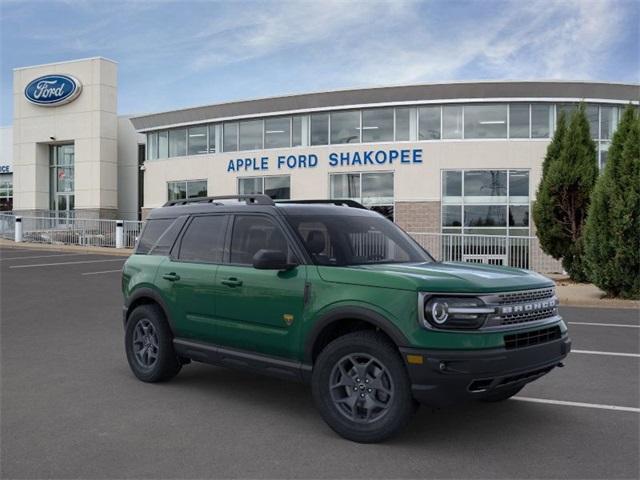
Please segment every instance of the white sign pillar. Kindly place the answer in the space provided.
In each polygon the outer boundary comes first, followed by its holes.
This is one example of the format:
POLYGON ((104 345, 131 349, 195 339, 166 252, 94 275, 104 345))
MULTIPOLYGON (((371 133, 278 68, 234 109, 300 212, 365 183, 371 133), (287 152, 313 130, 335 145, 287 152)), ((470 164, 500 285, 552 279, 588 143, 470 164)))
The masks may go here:
POLYGON ((14 239, 16 243, 19 243, 23 241, 22 217, 18 215, 15 219, 15 228, 14 235, 15 235, 14 239))
POLYGON ((117 220, 116 223, 116 248, 124 248, 124 222, 121 220, 117 220))

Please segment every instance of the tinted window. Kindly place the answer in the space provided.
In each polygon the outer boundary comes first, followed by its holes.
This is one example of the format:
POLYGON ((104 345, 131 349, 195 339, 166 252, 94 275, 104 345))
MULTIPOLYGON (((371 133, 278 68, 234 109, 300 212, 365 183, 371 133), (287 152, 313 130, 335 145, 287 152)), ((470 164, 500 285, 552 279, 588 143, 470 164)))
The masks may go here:
POLYGON ((179 233, 187 217, 185 216, 180 217, 169 226, 151 248, 150 255, 168 255, 179 233))
POLYGON ((181 242, 179 256, 180 260, 199 262, 216 263, 221 263, 223 254, 227 217, 222 215, 204 216, 194 217, 188 226, 181 242))
POLYGON ((335 112, 331 113, 330 126, 331 124, 331 144, 357 143, 360 142, 360 111, 347 111, 345 112, 335 112))
POLYGON ((453 139, 462 138, 462 106, 444 106, 442 110, 442 121, 443 127, 442 138, 447 139, 453 139))
POLYGON ((248 265, 252 265, 254 256, 260 249, 277 250, 288 253, 288 244, 285 236, 280 227, 271 220, 263 216, 240 215, 235 218, 232 235, 231 244, 230 263, 235 264, 248 265))
POLYGON ((396 141, 406 141, 410 140, 410 122, 411 112, 410 108, 397 108, 395 112, 396 117, 395 120, 396 121, 395 128, 395 137, 396 141))
POLYGON ((268 196, 273 199, 290 199, 290 176, 274 176, 272 177, 264 177, 264 194, 268 196))
POLYGON ((298 146, 302 145, 302 116, 293 116, 292 119, 292 146, 298 146))
POLYGON ((474 197, 487 199, 492 198, 506 196, 507 192, 507 172, 504 170, 484 170, 480 171, 466 171, 464 174, 464 195, 468 197, 474 197))
POLYGON ((290 137, 291 131, 291 117, 284 117, 282 118, 270 118, 265 120, 265 130, 264 134, 265 148, 274 148, 289 147, 291 139, 290 137))
POLYGON ((419 140, 429 140, 440 139, 441 121, 441 110, 440 106, 431 106, 429 107, 424 107, 419 109, 419 140))
POLYGON ((191 155, 202 154, 207 153, 207 126, 202 126, 200 127, 195 127, 189 128, 188 133, 188 154, 191 155))
POLYGON ((362 142, 393 141, 393 134, 394 110, 391 108, 386 108, 382 109, 366 109, 362 111, 362 142))
POLYGON ((186 155, 187 149, 186 133, 187 133, 186 129, 177 129, 169 131, 169 156, 172 157, 178 156, 182 156, 186 155))
POLYGON ((310 116, 311 126, 310 130, 311 132, 311 145, 324 145, 328 144, 328 124, 329 114, 314 114, 310 116))
POLYGON ((510 197, 528 197, 522 200, 528 201, 529 191, 529 171, 509 171, 509 193, 510 197))
POLYGON ((288 216, 287 219, 298 233, 309 254, 316 264, 331 266, 341 266, 386 263, 415 262, 426 262, 432 260, 415 242, 390 221, 378 215, 365 216, 337 215, 314 215, 311 222, 309 216, 288 216))
POLYGON ((443 175, 443 197, 460 197, 462 194, 462 172, 458 171, 445 171, 443 175))
POLYGON ((480 105, 464 106, 464 137, 472 139, 483 138, 507 138, 507 106, 503 104, 496 104, 494 105, 480 105))
POLYGON ((550 134, 553 115, 553 111, 549 105, 539 104, 533 104, 531 107, 531 138, 548 138, 550 134))
POLYGON ((176 219, 151 219, 147 221, 143 230, 136 249, 136 253, 141 254, 147 254, 155 244, 161 236, 176 219))
POLYGON ((223 124, 223 148, 224 152, 230 152, 238 150, 238 125, 237 121, 232 123, 227 123, 223 124))
POLYGON ((464 206, 465 227, 502 227, 506 226, 506 206, 491 205, 486 206, 464 206))
POLYGON ((529 138, 529 104, 511 104, 509 107, 509 134, 510 138, 529 138))
POLYGON ((263 120, 252 120, 248 121, 240 122, 239 126, 240 150, 254 150, 263 148, 263 120))

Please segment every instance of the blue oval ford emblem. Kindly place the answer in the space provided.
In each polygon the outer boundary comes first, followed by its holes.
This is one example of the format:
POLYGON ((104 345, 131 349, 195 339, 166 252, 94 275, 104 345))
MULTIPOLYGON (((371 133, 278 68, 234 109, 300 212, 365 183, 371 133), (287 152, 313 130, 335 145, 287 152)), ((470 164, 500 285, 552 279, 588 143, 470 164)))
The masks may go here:
POLYGON ((68 75, 47 75, 32 80, 26 87, 24 92, 27 100, 34 104, 45 106, 56 106, 70 102, 76 98, 81 92, 81 83, 73 77, 68 75))

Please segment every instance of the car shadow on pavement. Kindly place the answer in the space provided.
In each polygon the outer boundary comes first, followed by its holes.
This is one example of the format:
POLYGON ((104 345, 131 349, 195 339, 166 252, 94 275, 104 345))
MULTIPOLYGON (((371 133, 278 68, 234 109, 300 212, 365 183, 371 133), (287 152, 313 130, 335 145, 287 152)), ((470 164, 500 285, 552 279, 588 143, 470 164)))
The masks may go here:
MULTIPOLYGON (((339 437, 326 426, 314 406, 310 387, 302 384, 230 369, 198 364, 192 364, 184 367, 180 374, 166 385, 194 394, 209 397, 217 406, 211 413, 220 414, 219 405, 228 405, 232 408, 261 415, 271 415, 304 430, 307 434, 339 437)), ((423 445, 439 441, 469 443, 488 441, 500 445, 500 432, 525 435, 535 430, 543 434, 545 424, 550 427, 549 434, 554 434, 559 427, 568 428, 571 419, 557 410, 551 410, 545 407, 512 400, 494 404, 472 402, 447 408, 437 409, 422 405, 411 421, 409 427, 396 437, 384 443, 399 445, 423 445)), ((506 435, 503 440, 508 444, 510 435, 506 435)))

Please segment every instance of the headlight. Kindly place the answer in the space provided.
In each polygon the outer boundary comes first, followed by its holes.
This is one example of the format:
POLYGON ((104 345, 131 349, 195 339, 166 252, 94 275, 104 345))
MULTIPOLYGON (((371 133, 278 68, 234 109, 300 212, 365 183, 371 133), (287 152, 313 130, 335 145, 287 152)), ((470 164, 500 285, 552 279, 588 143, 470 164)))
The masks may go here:
POLYGON ((481 299, 474 297, 440 297, 434 296, 425 298, 423 321, 424 326, 428 328, 449 329, 477 329, 483 325, 488 315, 495 312, 495 308, 487 306, 481 299))

